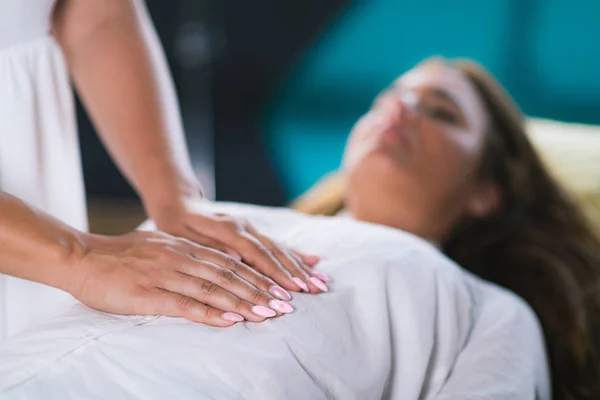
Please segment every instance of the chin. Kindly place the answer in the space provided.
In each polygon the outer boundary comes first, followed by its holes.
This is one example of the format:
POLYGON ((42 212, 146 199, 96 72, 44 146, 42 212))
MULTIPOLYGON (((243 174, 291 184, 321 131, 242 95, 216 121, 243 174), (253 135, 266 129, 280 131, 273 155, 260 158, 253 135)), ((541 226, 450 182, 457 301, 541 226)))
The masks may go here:
POLYGON ((396 162, 388 155, 386 155, 384 150, 376 150, 366 154, 349 170, 347 175, 348 183, 355 195, 360 193, 360 197, 370 198, 373 202, 376 198, 378 203, 381 201, 382 197, 394 196, 394 190, 397 180, 402 180, 402 174, 400 169, 396 162))
POLYGON ((380 143, 363 156, 357 164, 357 169, 372 171, 372 173, 379 174, 398 173, 403 170, 406 165, 406 160, 394 147, 389 145, 386 143, 380 143))

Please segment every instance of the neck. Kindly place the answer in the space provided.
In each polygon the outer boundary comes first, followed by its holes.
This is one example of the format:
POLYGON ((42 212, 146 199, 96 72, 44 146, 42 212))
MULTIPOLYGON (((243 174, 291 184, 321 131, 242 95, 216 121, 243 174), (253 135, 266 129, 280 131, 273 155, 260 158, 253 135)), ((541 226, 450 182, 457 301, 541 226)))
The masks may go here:
MULTIPOLYGON (((414 233, 402 228, 402 227, 392 223, 384 223, 372 221, 364 218, 361 218, 352 213, 349 209, 343 208, 336 216, 355 219, 355 220, 360 221, 374 223, 390 227, 406 232, 415 234, 414 233)), ((437 248, 440 249, 442 248, 441 241, 432 237, 428 237, 424 235, 416 235, 430 243, 437 248)))

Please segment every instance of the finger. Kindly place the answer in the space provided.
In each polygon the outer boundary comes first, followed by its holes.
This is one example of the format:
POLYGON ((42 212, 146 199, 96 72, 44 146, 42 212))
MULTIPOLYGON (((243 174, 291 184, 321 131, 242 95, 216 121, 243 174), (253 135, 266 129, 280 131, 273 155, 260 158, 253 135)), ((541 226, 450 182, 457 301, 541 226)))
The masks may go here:
MULTIPOLYGON (((171 287, 165 287, 166 290, 181 292, 211 306, 242 314, 248 321, 261 321, 265 318, 292 312, 294 310, 292 306, 277 299, 267 292, 258 288, 239 276, 231 269, 206 260, 206 255, 216 252, 211 249, 206 248, 202 250, 201 260, 193 259, 178 266, 181 275, 193 278, 186 281, 170 282, 171 287), (173 285, 178 285, 176 290, 173 285)), ((234 265, 237 261, 227 257, 227 265, 234 265)), ((247 270, 251 268, 245 266, 247 270)))
MULTIPOLYGON (((228 254, 235 259, 241 260, 241 256, 236 252, 221 242, 200 233, 186 226, 182 232, 174 232, 173 235, 168 234, 169 237, 167 241, 170 243, 183 239, 187 240, 191 244, 196 244, 214 249, 228 254)), ((151 241, 164 242, 163 238, 154 239, 150 238, 145 241, 151 241)))
POLYGON ((179 238, 185 239, 195 244, 197 244, 214 249, 227 254, 235 259, 241 261, 243 257, 237 252, 225 244, 215 239, 211 238, 196 231, 188 227, 186 227, 185 235, 179 238))
POLYGON ((151 310, 148 314, 162 315, 174 317, 181 317, 191 321, 217 327, 226 327, 234 325, 236 322, 231 320, 236 316, 230 314, 226 314, 226 312, 203 304, 192 298, 184 295, 157 288, 141 300, 146 303, 145 308, 151 310))
MULTIPOLYGON (((222 214, 215 214, 215 216, 222 218, 217 221, 209 221, 211 230, 211 238, 227 244, 235 253, 229 252, 227 253, 239 260, 238 254, 242 257, 240 259, 287 290, 298 291, 303 290, 292 279, 293 277, 277 259, 273 255, 269 249, 252 235, 245 231, 245 227, 250 225, 245 221, 222 214)), ((301 285, 306 287, 304 282, 300 282, 301 285)))
MULTIPOLYGON (((331 282, 333 279, 327 274, 318 270, 314 269, 314 267, 305 267, 305 270, 312 276, 314 276, 326 283, 331 282)), ((291 251, 291 253, 294 257, 299 259, 299 258, 303 256, 299 253, 295 251, 291 251)), ((308 256, 311 257, 315 257, 319 258, 316 256, 308 256)), ((303 264, 304 266, 308 264, 303 264)))
MULTIPOLYGON (((293 264, 298 272, 302 275, 305 281, 307 280, 312 293, 317 293, 329 290, 325 281, 330 281, 329 277, 324 274, 320 273, 318 275, 308 266, 292 251, 287 250, 273 241, 269 238, 259 233, 252 227, 247 230, 256 236, 268 246, 271 248, 275 256, 282 260, 290 260, 293 264), (325 280, 321 278, 326 278, 325 280)), ((284 261, 284 265, 289 266, 290 264, 284 261)), ((291 270, 289 271, 295 275, 291 270)))
POLYGON ((201 252, 197 249, 191 248, 189 250, 194 258, 214 263, 230 270, 241 278, 255 287, 269 293, 274 297, 281 300, 288 301, 292 299, 291 294, 283 288, 275 283, 273 280, 235 258, 221 252, 210 249, 201 252))
POLYGON ((286 251, 282 247, 282 251, 283 251, 290 257, 299 265, 300 265, 307 274, 312 275, 312 270, 314 269, 308 265, 297 255, 292 251, 288 250, 286 251))
POLYGON ((226 251, 226 246, 222 243, 218 241, 208 237, 186 226, 182 233, 179 237, 200 245, 224 252, 226 251))
POLYGON ((315 293, 319 292, 314 285, 308 284, 310 278, 307 273, 300 273, 296 276, 289 273, 288 269, 274 256, 273 251, 254 236, 248 232, 242 229, 251 226, 247 223, 229 219, 214 225, 211 231, 211 239, 225 243, 240 254, 242 258, 245 262, 272 279, 285 289, 293 291, 301 291, 299 290, 311 291, 315 293), (301 278, 304 274, 304 280, 301 278))
POLYGON ((321 260, 322 259, 318 256, 314 255, 306 255, 297 251, 293 250, 292 249, 292 253, 296 256, 300 258, 304 263, 311 267, 315 267, 321 260))
POLYGON ((235 249, 242 255, 243 261, 270 278, 282 287, 288 290, 297 292, 300 291, 310 291, 306 281, 294 275, 277 259, 272 250, 251 234, 247 232, 237 232, 231 242, 235 249))
MULTIPOLYGON (((275 311, 270 311, 263 305, 253 303, 233 293, 234 289, 237 293, 242 292, 239 288, 233 289, 234 284, 229 285, 228 289, 221 287, 218 283, 181 273, 176 278, 172 278, 161 285, 165 289, 194 299, 204 304, 224 311, 236 313, 243 316, 246 320, 254 322, 261 322, 267 317, 272 317, 277 315, 275 311)), ((265 302, 258 299, 262 295, 256 288, 252 289, 248 288, 247 292, 252 294, 258 302, 265 302)), ((219 279, 228 280, 228 282, 241 281, 231 273, 219 279)))
POLYGON ((286 251, 280 246, 267 237, 259 233, 250 226, 247 231, 252 234, 266 246, 268 247, 273 254, 295 278, 299 279, 308 284, 309 290, 312 293, 318 293, 329 290, 326 284, 318 278, 310 275, 300 262, 292 255, 286 251))

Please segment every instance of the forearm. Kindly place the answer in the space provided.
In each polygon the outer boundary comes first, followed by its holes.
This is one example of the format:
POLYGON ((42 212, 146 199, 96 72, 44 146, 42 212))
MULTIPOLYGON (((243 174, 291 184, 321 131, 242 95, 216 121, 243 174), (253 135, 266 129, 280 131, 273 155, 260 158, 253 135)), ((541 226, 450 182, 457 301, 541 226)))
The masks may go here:
POLYGON ((0 272, 21 278, 38 282, 67 291, 69 284, 69 278, 72 274, 72 260, 77 253, 83 252, 83 234, 6 193, 0 191, 0 272))
POLYGON ((120 0, 66 0, 56 20, 57 36, 64 50, 77 89, 103 141, 116 162, 139 194, 147 209, 175 201, 183 196, 191 196, 200 193, 200 186, 193 174, 185 142, 175 93, 165 59, 143 3, 120 0), (86 24, 86 18, 94 19, 86 24))

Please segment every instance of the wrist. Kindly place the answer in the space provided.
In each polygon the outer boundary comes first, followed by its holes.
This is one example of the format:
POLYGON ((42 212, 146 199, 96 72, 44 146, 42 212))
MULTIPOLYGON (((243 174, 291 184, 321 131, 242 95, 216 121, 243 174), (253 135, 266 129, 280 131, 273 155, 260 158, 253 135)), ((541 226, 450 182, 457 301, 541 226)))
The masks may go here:
POLYGON ((69 289, 71 285, 71 281, 79 269, 80 261, 87 250, 86 240, 85 237, 87 234, 83 232, 68 232, 60 241, 58 256, 55 260, 56 268, 52 268, 53 274, 53 281, 46 283, 52 286, 69 293, 71 293, 69 289))
POLYGON ((88 273, 89 266, 85 261, 87 256, 93 252, 102 251, 107 245, 105 243, 111 238, 84 232, 77 232, 67 239, 68 244, 65 247, 65 257, 63 263, 65 266, 64 271, 64 275, 56 287, 72 295, 77 298, 78 290, 88 273))
POLYGON ((204 199, 202 188, 198 182, 181 184, 169 190, 156 191, 147 196, 142 196, 142 202, 147 215, 154 220, 159 219, 163 216, 176 214, 187 208, 189 204, 196 203, 204 199))

